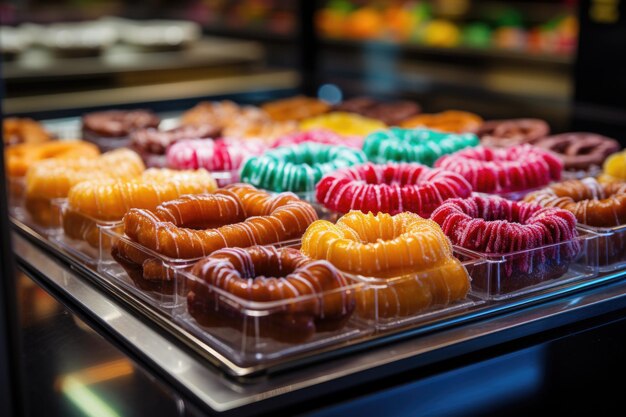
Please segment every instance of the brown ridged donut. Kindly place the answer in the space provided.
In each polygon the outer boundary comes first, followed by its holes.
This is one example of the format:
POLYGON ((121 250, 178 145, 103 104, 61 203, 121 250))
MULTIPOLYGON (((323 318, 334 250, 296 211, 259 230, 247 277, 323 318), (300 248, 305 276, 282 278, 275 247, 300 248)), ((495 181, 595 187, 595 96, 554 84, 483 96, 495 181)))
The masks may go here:
POLYGON ((594 166, 601 166, 605 159, 611 154, 620 150, 620 145, 616 140, 600 135, 592 133, 580 132, 573 132, 550 136, 535 142, 535 145, 554 152, 558 154, 562 159, 566 170, 584 170, 594 166))
POLYGON ((269 316, 261 317, 259 325, 262 337, 266 335, 279 340, 293 342, 307 340, 318 330, 342 325, 352 313, 355 307, 355 300, 349 290, 341 291, 349 283, 329 262, 312 260, 304 256, 297 249, 255 246, 247 248, 230 248, 219 250, 195 264, 191 271, 199 280, 187 280, 189 312, 203 324, 212 318, 222 319, 243 330, 245 314, 216 295, 215 289, 225 291, 242 300, 264 303, 291 300, 291 302, 274 308, 269 316))
POLYGON ((595 178, 588 178, 581 180, 572 180, 560 182, 526 196, 525 201, 537 203, 545 207, 558 207, 570 211, 575 215, 578 222, 587 225, 597 227, 611 227, 626 224, 626 183, 622 182, 608 183, 599 183, 595 178))
POLYGON ((482 145, 494 147, 508 147, 528 143, 532 143, 546 136, 551 132, 549 126, 545 121, 538 119, 512 119, 508 120, 495 120, 484 122, 477 133, 480 138, 482 145))

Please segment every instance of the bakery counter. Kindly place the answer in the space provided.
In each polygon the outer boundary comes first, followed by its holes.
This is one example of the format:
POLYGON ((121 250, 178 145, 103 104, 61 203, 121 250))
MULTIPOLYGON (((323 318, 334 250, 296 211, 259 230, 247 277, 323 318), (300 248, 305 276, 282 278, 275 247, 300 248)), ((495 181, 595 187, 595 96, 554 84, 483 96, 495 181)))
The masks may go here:
MULTIPOLYGON (((571 410, 595 399, 593 386, 611 393, 610 375, 618 376, 624 368, 623 351, 626 322, 622 319, 626 306, 626 270, 606 273, 591 286, 582 286, 540 301, 538 297, 504 310, 493 309, 484 314, 425 331, 397 333, 370 345, 366 349, 346 348, 338 356, 321 352, 286 369, 279 365, 243 378, 230 376, 166 327, 159 316, 122 292, 116 292, 84 266, 53 251, 44 240, 16 224, 12 237, 18 265, 37 285, 53 296, 68 315, 78 317, 81 329, 98 334, 98 343, 111 344, 120 362, 113 368, 136 373, 132 392, 150 391, 160 406, 152 415, 202 415, 216 413, 227 415, 254 415, 274 413, 279 409, 288 414, 343 415, 356 411, 365 413, 377 410, 386 415, 406 415, 409 409, 417 414, 430 413, 434 415, 467 414, 496 415, 516 404, 520 412, 560 398, 559 389, 572 385, 572 373, 583 373, 589 377, 585 390, 586 396, 570 395, 583 387, 569 391, 563 409, 571 410)), ((61 352, 66 344, 50 340, 46 345, 47 355, 62 363, 78 361, 79 353, 61 352)), ((114 399, 126 415, 138 415, 145 410, 131 394, 114 399)), ((43 385, 59 388, 42 377, 27 391, 32 394, 43 385)), ((24 352, 33 352, 37 338, 24 339, 24 352)), ((96 358, 94 346, 75 342, 71 351, 92 349, 96 358)), ((102 374, 93 370, 94 364, 87 361, 83 365, 91 377, 102 374)), ((21 299, 22 308, 35 308, 37 301, 21 299)), ((72 340, 68 333, 63 340, 72 340)))

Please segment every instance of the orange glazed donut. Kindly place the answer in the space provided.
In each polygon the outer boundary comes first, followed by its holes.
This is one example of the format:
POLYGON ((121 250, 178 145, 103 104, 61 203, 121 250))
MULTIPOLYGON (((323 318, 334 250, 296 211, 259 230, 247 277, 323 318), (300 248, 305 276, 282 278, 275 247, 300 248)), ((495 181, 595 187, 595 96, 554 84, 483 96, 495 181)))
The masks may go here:
POLYGON ((96 146, 90 143, 82 141, 55 141, 44 143, 26 143, 5 149, 6 169, 9 176, 18 177, 24 176, 30 166, 39 161, 47 159, 65 159, 88 158, 95 158, 101 153, 96 146))
POLYGON ((188 171, 180 171, 165 169, 148 169, 141 176, 130 180, 112 179, 95 180, 82 182, 71 188, 68 197, 68 210, 64 213, 62 222, 65 233, 70 237, 75 239, 86 240, 93 246, 98 246, 99 233, 95 220, 106 221, 121 221, 125 213, 131 208, 155 209, 157 205, 165 201, 172 200, 186 194, 194 194, 212 192, 217 188, 216 182, 206 170, 188 171))
POLYGON ((468 112, 453 110, 449 110, 440 113, 432 114, 422 114, 408 119, 401 123, 399 127, 408 128, 425 127, 425 128, 452 133, 472 133, 478 131, 484 120, 478 115, 468 112))
POLYGON ((51 139, 51 135, 44 129, 40 123, 28 118, 5 118, 3 121, 3 134, 4 144, 7 146, 11 146, 25 143, 32 144, 45 142, 51 139))
POLYGON ((536 203, 545 207, 558 207, 571 212, 575 215, 578 222, 592 227, 611 227, 626 224, 626 182, 600 183, 595 178, 586 178, 582 180, 572 180, 560 182, 526 196, 525 201, 536 203))
POLYGON ((200 324, 212 326, 229 326, 253 333, 259 330, 261 336, 268 336, 281 341, 300 342, 307 340, 320 330, 333 330, 341 327, 354 311, 355 301, 351 291, 346 289, 348 282, 329 262, 309 259, 293 248, 276 248, 272 246, 254 246, 247 248, 228 248, 217 251, 195 264, 190 272, 199 279, 187 279, 187 305, 190 313, 200 324), (238 299, 260 303, 282 301, 291 301, 282 307, 274 307, 271 314, 259 318, 248 326, 244 324, 245 315, 240 308, 235 308, 222 296, 217 296, 216 290, 228 292, 238 299))
POLYGON ((382 213, 375 215, 352 211, 339 219, 336 225, 326 221, 317 221, 308 228, 302 239, 302 252, 311 258, 327 260, 344 272, 378 278, 388 278, 384 287, 367 289, 356 294, 359 314, 368 318, 406 316, 416 313, 434 305, 444 305, 465 298, 470 286, 469 275, 459 260, 453 257, 451 244, 437 224, 412 213, 403 213, 393 216, 382 213))
MULTIPOLYGON (((227 247, 247 247, 259 244, 269 244, 299 238, 310 224, 317 219, 316 212, 310 204, 299 199, 292 193, 269 194, 246 184, 233 184, 212 194, 188 196, 161 204, 154 210, 132 209, 124 216, 124 229, 128 238, 153 251, 170 258, 191 259, 207 256, 217 250, 227 247)), ((128 271, 132 278, 142 286, 137 277, 153 282, 164 279, 163 270, 153 259, 120 240, 112 249, 112 255, 128 271)))
POLYGON ((260 108, 264 111, 275 121, 287 121, 292 120, 299 121, 311 117, 320 115, 329 111, 331 107, 328 103, 317 99, 304 96, 295 96, 293 97, 274 101, 263 104, 260 108))
POLYGON ((127 149, 120 149, 103 154, 100 158, 54 159, 41 161, 35 164, 28 170, 26 178, 26 195, 25 202, 26 208, 36 223, 42 226, 53 226, 58 225, 58 220, 52 216, 50 203, 52 199, 67 197, 70 190, 74 185, 87 180, 98 179, 131 179, 141 174, 145 168, 139 155, 127 149))

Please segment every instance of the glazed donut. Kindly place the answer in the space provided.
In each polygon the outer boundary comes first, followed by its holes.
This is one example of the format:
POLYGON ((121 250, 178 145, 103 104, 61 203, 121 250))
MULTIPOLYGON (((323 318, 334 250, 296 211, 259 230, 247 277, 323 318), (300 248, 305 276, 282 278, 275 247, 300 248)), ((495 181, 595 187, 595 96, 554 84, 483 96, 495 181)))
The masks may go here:
POLYGON ((435 208, 447 199, 458 197, 465 198, 471 195, 472 189, 468 182, 458 174, 438 169, 430 169, 420 164, 398 164, 376 165, 370 163, 345 169, 325 175, 316 187, 316 200, 330 210, 345 213, 351 210, 359 210, 364 212, 396 214, 407 211, 427 218, 435 208))
POLYGON ((466 147, 477 146, 479 142, 478 138, 473 134, 456 134, 440 132, 424 129, 412 129, 392 128, 388 130, 374 133, 365 138, 363 149, 369 161, 376 163, 397 162, 417 162, 431 167, 437 159, 443 155, 455 152, 466 147))
POLYGON ((98 222, 121 221, 124 215, 130 208, 153 209, 162 202, 175 199, 185 194, 196 194, 214 191, 217 187, 216 182, 206 170, 193 171, 176 171, 165 169, 149 169, 139 177, 129 180, 110 179, 86 181, 73 186, 69 192, 67 210, 63 213, 62 224, 65 234, 74 239, 85 240, 94 247, 98 247, 99 230, 97 226, 98 222))
POLYGON ((605 162, 603 166, 603 177, 605 180, 614 181, 616 180, 621 181, 626 181, 626 151, 622 151, 613 154, 608 157, 605 162))
POLYGON ((598 134, 579 132, 567 133, 551 136, 537 141, 535 145, 547 150, 557 153, 563 161, 566 170, 586 170, 593 166, 601 166, 605 159, 611 154, 620 150, 620 144, 615 140, 598 134))
POLYGON ((85 114, 82 118, 82 136, 84 140, 94 143, 101 149, 105 151, 124 146, 129 145, 129 136, 131 132, 137 129, 150 128, 157 128, 161 119, 152 112, 148 110, 139 109, 130 111, 122 110, 115 110, 96 112, 85 114))
POLYGON ((268 115, 257 108, 250 106, 241 107, 232 101, 225 100, 220 102, 201 102, 181 115, 181 123, 184 125, 193 125, 198 126, 203 125, 207 125, 216 130, 216 135, 220 133, 223 129, 233 123, 237 123, 268 120, 268 115))
POLYGON ((250 331, 261 337, 267 336, 281 341, 293 343, 307 341, 319 330, 335 330, 341 327, 353 313, 355 306, 354 296, 349 289, 341 290, 349 285, 345 278, 328 262, 311 260, 302 255, 297 249, 255 246, 248 248, 230 248, 219 250, 195 264, 190 273, 199 279, 187 279, 187 307, 191 316, 203 325, 229 325, 239 330, 250 331), (251 319, 217 294, 216 290, 231 294, 234 298, 258 303, 288 301, 284 306, 273 308, 268 316, 257 318, 246 328, 244 318, 251 319))
POLYGON ((60 159, 51 159, 38 162, 29 168, 26 177, 25 205, 34 222, 42 226, 58 226, 59 220, 52 215, 51 200, 57 198, 65 198, 73 186, 81 182, 94 179, 131 179, 141 174, 145 168, 141 159, 136 153, 127 149, 120 149, 103 154, 98 158, 60 159))
POLYGON ((418 127, 453 133, 472 133, 477 132, 484 120, 478 115, 468 112, 453 110, 449 110, 440 113, 432 114, 421 114, 408 119, 399 125, 404 128, 414 128, 418 127))
POLYGON ((207 255, 223 247, 247 247, 259 244, 269 244, 294 239, 300 237, 308 225, 317 218, 313 207, 290 193, 272 195, 245 184, 234 184, 210 194, 184 196, 179 199, 163 203, 154 210, 134 209, 129 210, 124 217, 125 234, 132 240, 164 256, 185 259, 192 259, 207 255))
POLYGON ((440 225, 443 231, 453 244, 489 256, 501 254, 520 253, 503 258, 503 262, 488 263, 479 265, 471 272, 474 279, 473 286, 479 290, 506 293, 562 276, 581 251, 581 245, 577 240, 576 219, 572 213, 558 208, 544 208, 539 205, 522 202, 515 202, 498 197, 487 197, 476 196, 465 199, 449 199, 433 212, 431 219, 440 225), (554 245, 541 250, 533 250, 546 245, 554 245), (562 242, 567 242, 562 245, 555 245, 562 242), (528 252, 519 251, 532 250, 528 252))
POLYGON ((209 125, 184 125, 168 130, 164 131, 153 128, 141 129, 135 131, 131 133, 130 138, 131 147, 139 153, 144 154, 164 155, 168 147, 173 144, 184 140, 199 139, 213 139, 220 131, 209 125))
POLYGON ((71 141, 55 141, 43 143, 26 143, 18 145, 5 149, 6 170, 8 175, 12 177, 20 177, 25 176, 29 167, 37 162, 48 159, 62 159, 71 160, 77 158, 95 158, 99 156, 100 152, 96 146, 90 143, 82 141, 71 141))
POLYGON ((473 190, 477 192, 502 194, 528 190, 546 185, 561 178, 563 164, 557 156, 545 150, 529 145, 521 145, 503 149, 480 146, 475 148, 462 150, 452 155, 445 155, 436 161, 435 166, 447 170, 461 174, 472 186, 473 190))
POLYGON ((40 123, 28 118, 5 118, 3 121, 3 141, 5 146, 11 146, 25 143, 29 144, 33 144, 45 142, 51 139, 51 135, 44 129, 40 123))
POLYGON ((302 96, 293 97, 269 102, 262 105, 261 109, 267 113, 273 121, 286 121, 293 120, 298 121, 325 113, 330 110, 330 105, 323 101, 313 98, 302 96))
POLYGON ((381 282, 356 293, 358 314, 366 318, 386 318, 411 315, 436 305, 446 305, 465 298, 470 288, 469 275, 459 260, 453 257, 451 244, 436 223, 411 213, 403 213, 393 216, 382 213, 375 215, 352 211, 339 219, 336 225, 326 221, 315 221, 307 230, 302 239, 302 253, 314 259, 327 260, 343 272, 377 278, 381 282))
POLYGON ((477 133, 480 139, 482 145, 492 147, 507 147, 519 145, 527 143, 531 144, 547 136, 550 132, 550 127, 546 122, 540 119, 512 119, 508 120, 494 120, 484 122, 477 133))
POLYGON ((336 145, 345 146, 358 149, 361 149, 363 144, 363 138, 359 136, 349 136, 341 135, 329 130, 310 130, 303 132, 295 133, 280 137, 271 146, 271 148, 298 145, 305 142, 311 142, 329 145, 336 145))
POLYGON ((270 143, 283 136, 294 133, 298 131, 298 124, 294 121, 285 121, 281 122, 271 121, 257 121, 247 122, 232 123, 223 130, 223 136, 227 138, 262 141, 266 143, 270 143))
POLYGON ((188 140, 179 142, 171 146, 167 152, 167 166, 174 169, 197 169, 202 168, 212 171, 230 171, 239 169, 244 160, 251 156, 260 155, 267 148, 263 142, 250 140, 245 141, 234 139, 219 139, 214 141, 198 140, 188 140))
POLYGON ((273 149, 258 157, 251 157, 245 162, 241 171, 241 177, 242 181, 267 190, 278 192, 285 191, 302 192, 313 191, 317 182, 321 179, 323 175, 341 168, 364 163, 366 159, 365 155, 359 150, 341 146, 335 146, 306 142, 299 145, 273 149))
POLYGON ((572 212, 579 223, 596 227, 611 227, 626 224, 626 183, 600 183, 594 178, 589 177, 582 180, 572 180, 556 183, 546 188, 527 195, 524 200, 528 202, 533 202, 545 207, 557 207, 572 212))
POLYGON ((332 112, 330 113, 302 120, 300 124, 300 129, 306 131, 320 129, 330 130, 340 135, 353 136, 365 136, 376 131, 386 129, 387 126, 382 122, 376 119, 368 118, 361 116, 357 114, 341 112, 332 112))

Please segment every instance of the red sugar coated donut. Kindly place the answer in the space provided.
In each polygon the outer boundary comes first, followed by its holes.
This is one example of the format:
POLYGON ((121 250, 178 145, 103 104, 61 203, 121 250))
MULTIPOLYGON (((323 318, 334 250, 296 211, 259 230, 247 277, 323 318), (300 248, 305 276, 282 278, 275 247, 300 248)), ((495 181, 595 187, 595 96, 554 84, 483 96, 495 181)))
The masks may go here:
POLYGON ((435 162, 436 167, 459 173, 470 182, 474 191, 488 193, 502 193, 522 191, 544 186, 560 179, 564 164, 558 156, 548 151, 529 145, 521 145, 503 149, 497 149, 481 146, 465 149, 450 155, 444 155, 435 162))
POLYGON ((212 171, 224 171, 235 170, 239 168, 245 159, 251 156, 261 154, 265 149, 266 145, 259 141, 224 138, 213 141, 209 140, 186 140, 178 142, 170 146, 167 151, 167 166, 174 169, 197 169, 202 168, 212 171))
POLYGON ((448 198, 469 197, 472 191, 470 184, 459 174, 439 169, 432 169, 422 165, 409 163, 378 165, 370 163, 333 172, 322 178, 316 188, 316 199, 328 209, 344 213, 354 210, 376 213, 382 212, 394 215, 406 211, 416 213, 423 217, 429 217, 432 211, 448 198))
POLYGON ((537 204, 510 201, 499 197, 487 197, 475 196, 465 199, 452 199, 447 201, 432 213, 431 219, 440 225, 453 244, 474 251, 489 254, 507 254, 564 242, 568 243, 530 252, 525 252, 505 258, 506 262, 503 269, 505 277, 520 281, 531 278, 533 283, 547 279, 555 278, 565 273, 570 263, 582 249, 579 242, 575 239, 578 235, 575 216, 568 211, 554 207, 544 208, 537 204))
POLYGON ((312 142, 331 145, 341 145, 359 149, 361 149, 363 145, 363 137, 355 136, 347 136, 341 135, 329 130, 320 129, 293 133, 279 138, 270 146, 273 148, 284 146, 291 146, 306 142, 312 142))

